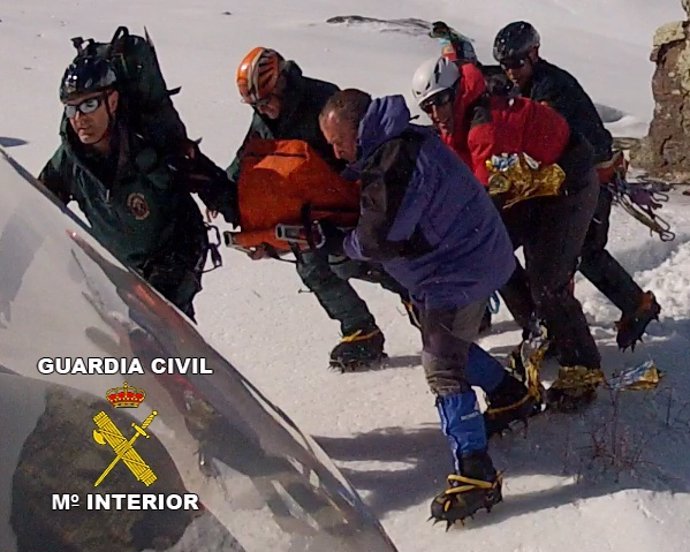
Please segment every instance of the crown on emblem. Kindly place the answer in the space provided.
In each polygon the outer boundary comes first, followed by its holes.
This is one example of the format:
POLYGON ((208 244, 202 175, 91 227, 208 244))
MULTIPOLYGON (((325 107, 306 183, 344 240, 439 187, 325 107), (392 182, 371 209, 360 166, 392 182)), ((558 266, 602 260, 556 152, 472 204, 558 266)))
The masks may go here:
POLYGON ((110 389, 106 393, 106 398, 114 408, 138 408, 145 398, 146 394, 144 390, 136 387, 129 386, 127 382, 125 381, 122 386, 110 389))

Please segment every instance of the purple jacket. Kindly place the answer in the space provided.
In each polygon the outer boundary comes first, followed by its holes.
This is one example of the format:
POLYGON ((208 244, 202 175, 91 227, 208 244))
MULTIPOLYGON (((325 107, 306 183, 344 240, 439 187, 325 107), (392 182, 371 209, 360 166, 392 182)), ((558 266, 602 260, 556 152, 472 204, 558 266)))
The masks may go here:
POLYGON ((358 142, 358 161, 350 167, 358 173, 362 183, 359 224, 344 240, 345 253, 353 259, 370 260, 382 263, 386 271, 409 290, 414 300, 426 309, 451 309, 485 299, 507 281, 515 267, 512 245, 499 214, 487 193, 456 154, 446 147, 432 130, 409 123, 410 114, 402 96, 396 95, 373 100, 359 127, 358 142))

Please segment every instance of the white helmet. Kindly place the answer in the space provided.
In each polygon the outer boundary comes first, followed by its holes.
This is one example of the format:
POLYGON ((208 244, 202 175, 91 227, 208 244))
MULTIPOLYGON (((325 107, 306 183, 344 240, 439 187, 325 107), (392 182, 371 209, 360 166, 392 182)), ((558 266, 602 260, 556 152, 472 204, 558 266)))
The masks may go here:
POLYGON ((430 97, 438 93, 452 88, 460 77, 459 69, 455 63, 443 57, 426 60, 416 71, 412 80, 412 92, 418 104, 420 104, 430 97))

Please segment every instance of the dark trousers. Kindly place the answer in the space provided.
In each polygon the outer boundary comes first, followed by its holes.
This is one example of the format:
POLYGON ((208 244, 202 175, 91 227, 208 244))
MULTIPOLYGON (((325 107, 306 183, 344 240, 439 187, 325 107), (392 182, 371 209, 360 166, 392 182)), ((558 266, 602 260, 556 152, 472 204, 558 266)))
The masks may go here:
MULTIPOLYGON (((643 292, 630 275, 606 249, 613 196, 607 188, 600 186, 597 206, 587 232, 582 250, 578 270, 609 300, 622 311, 623 316, 630 316, 636 309, 640 303, 643 292)), ((501 294, 508 309, 515 320, 522 328, 527 328, 535 308, 529 287, 529 279, 524 268, 519 264, 508 282, 501 290, 501 294)))
POLYGON ((344 257, 329 257, 321 251, 308 251, 298 254, 297 271, 303 282, 315 296, 330 318, 340 322, 342 335, 348 335, 358 330, 375 326, 375 320, 367 306, 347 280, 351 278, 360 279, 379 284, 404 298, 408 297, 406 290, 384 271, 371 264, 351 260, 344 257))
POLYGON ((429 387, 436 396, 436 403, 442 431, 447 438, 453 459, 456 473, 463 473, 463 459, 469 455, 486 452, 487 440, 484 419, 479 410, 475 394, 468 379, 468 366, 472 344, 478 333, 479 326, 489 297, 463 307, 446 310, 429 309, 422 307, 420 311, 421 330, 423 343, 422 362, 429 387))
POLYGON ((194 266, 188 266, 188 263, 181 259, 172 258, 164 262, 147 265, 143 271, 143 275, 150 285, 176 306, 192 320, 196 323, 193 302, 196 295, 202 289, 201 279, 206 257, 206 251, 194 266))
POLYGON ((612 193, 601 185, 596 209, 585 238, 579 270, 595 287, 626 315, 632 315, 640 303, 643 291, 634 281, 628 273, 606 249, 609 227, 609 221, 613 198, 612 193))
POLYGON ((503 212, 503 218, 515 248, 523 247, 525 259, 525 272, 521 274, 519 269, 501 292, 503 296, 524 297, 528 292, 534 305, 537 317, 545 321, 556 347, 561 365, 566 366, 582 365, 588 368, 600 368, 600 356, 579 302, 573 295, 570 285, 599 196, 599 182, 593 170, 588 178, 588 184, 577 192, 562 196, 539 198, 525 201, 503 212))
POLYGON ((337 256, 329 255, 328 261, 332 271, 342 279, 347 280, 354 278, 376 284, 406 300, 409 298, 409 292, 396 280, 385 271, 381 265, 369 262, 355 261, 344 256, 337 256))
POLYGON ((505 305, 515 321, 523 330, 530 331, 536 308, 531 293, 529 283, 529 278, 526 271, 518 259, 516 259, 516 267, 509 280, 499 291, 505 305))
POLYGON ((423 346, 422 363, 429 386, 436 395, 443 396, 470 391, 470 387, 466 374, 470 347, 478 335, 479 326, 489 297, 458 309, 444 310, 420 309, 420 317, 423 346))

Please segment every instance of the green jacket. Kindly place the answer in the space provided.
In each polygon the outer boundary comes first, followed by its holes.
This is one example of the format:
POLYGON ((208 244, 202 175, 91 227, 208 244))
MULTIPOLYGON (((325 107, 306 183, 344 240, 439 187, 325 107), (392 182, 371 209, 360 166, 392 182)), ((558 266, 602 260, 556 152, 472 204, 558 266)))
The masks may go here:
POLYGON ((246 145, 252 138, 275 139, 292 139, 306 141, 336 172, 341 172, 345 167, 345 163, 335 158, 332 148, 323 137, 319 126, 318 117, 328 98, 339 90, 336 85, 323 81, 305 77, 297 64, 292 61, 287 61, 286 70, 287 80, 281 113, 278 119, 271 120, 254 111, 249 130, 235 158, 227 170, 230 180, 236 183, 239 177, 241 156, 246 145))
POLYGON ((66 204, 75 199, 88 220, 96 238, 123 262, 141 271, 151 264, 183 268, 193 268, 207 247, 207 235, 200 211, 189 192, 182 183, 176 182, 168 166, 153 149, 145 143, 141 137, 126 130, 123 125, 118 125, 114 132, 114 153, 107 158, 89 152, 79 144, 66 120, 61 127, 62 143, 40 174, 39 180, 66 204))

